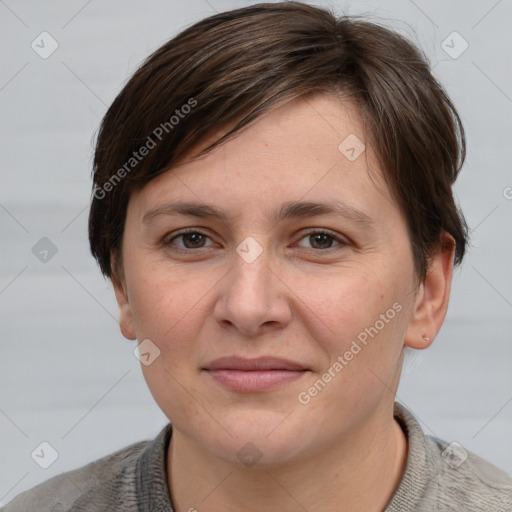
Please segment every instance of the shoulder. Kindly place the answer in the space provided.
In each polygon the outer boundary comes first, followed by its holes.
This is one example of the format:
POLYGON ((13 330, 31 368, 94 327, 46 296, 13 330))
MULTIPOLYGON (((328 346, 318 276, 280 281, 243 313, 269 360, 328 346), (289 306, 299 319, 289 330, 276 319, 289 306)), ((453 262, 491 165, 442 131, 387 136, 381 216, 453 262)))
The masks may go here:
POLYGON ((404 473, 396 491, 387 507, 385 512, 431 512, 435 510, 446 512, 512 512, 512 477, 492 464, 457 443, 450 443, 424 433, 416 417, 403 405, 395 402, 394 416, 406 435, 408 442, 407 464, 404 473))
POLYGON ((95 495, 95 501, 103 499, 101 495, 105 495, 105 503, 115 495, 123 497, 126 502, 119 510, 130 510, 131 502, 136 504, 135 487, 135 469, 137 458, 150 441, 140 441, 87 464, 77 469, 60 474, 18 495, 1 510, 5 512, 28 512, 32 511, 49 512, 62 512, 66 510, 89 510, 78 505, 86 495, 95 495))
POLYGON ((489 462, 455 442, 449 443, 443 440, 427 435, 425 439, 425 443, 434 459, 433 463, 437 474, 430 484, 436 488, 437 499, 440 509, 457 510, 478 511, 512 511, 512 477, 489 462))
POLYGON ((433 436, 425 435, 416 417, 403 405, 395 402, 394 416, 402 428, 408 439, 408 452, 406 468, 398 488, 385 512, 429 512, 433 511, 452 512, 512 512, 512 477, 489 462, 455 442, 450 443, 433 436))

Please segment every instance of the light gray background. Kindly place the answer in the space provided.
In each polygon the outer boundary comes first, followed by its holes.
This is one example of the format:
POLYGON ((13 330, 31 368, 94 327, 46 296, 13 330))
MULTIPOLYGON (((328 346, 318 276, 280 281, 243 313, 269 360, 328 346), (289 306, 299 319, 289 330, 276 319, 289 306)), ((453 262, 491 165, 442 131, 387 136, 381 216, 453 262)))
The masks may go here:
MULTIPOLYGON (((0 92, 2 138, 0 204, 1 259, 0 280, 1 343, 0 374, 0 504, 10 501, 15 495, 52 476, 84 464, 139 440, 152 438, 168 421, 151 398, 133 351, 137 343, 123 339, 117 325, 117 308, 110 284, 104 281, 89 253, 86 228, 91 179, 92 140, 103 114, 141 60, 184 27, 215 12, 252 4, 242 0, 134 1, 26 1, 0 0, 0 30, 3 35, 0 92), (45 471, 32 460, 31 452, 44 440, 57 450, 59 458, 45 471), (43 30, 49 32, 60 46, 48 59, 42 59, 30 46, 43 30), (44 236, 50 238, 59 250, 46 264, 37 259, 30 249, 44 236)), ((512 82, 511 51, 512 1, 391 0, 359 2, 311 2, 351 14, 368 13, 414 39, 425 49, 437 75, 453 99, 467 129, 469 152, 456 192, 472 230, 473 246, 454 278, 450 308, 443 328, 430 350, 414 353, 403 374, 397 398, 414 412, 428 434, 459 443, 512 474, 512 318, 511 247, 512 183, 512 82), (455 60, 440 45, 455 30, 470 44, 467 50, 455 60)))

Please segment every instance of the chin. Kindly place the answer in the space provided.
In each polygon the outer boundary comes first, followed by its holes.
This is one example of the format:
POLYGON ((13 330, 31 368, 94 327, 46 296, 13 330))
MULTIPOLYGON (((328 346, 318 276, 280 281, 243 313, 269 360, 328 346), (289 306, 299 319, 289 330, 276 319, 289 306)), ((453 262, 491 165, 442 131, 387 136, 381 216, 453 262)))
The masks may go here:
POLYGON ((305 427, 303 422, 298 423, 296 418, 289 418, 285 419, 288 413, 284 414, 263 410, 250 411, 246 410, 218 420, 229 433, 221 434, 219 429, 215 430, 215 436, 208 436, 202 439, 201 444, 214 456, 231 464, 235 464, 249 468, 261 469, 290 462, 299 457, 308 444, 303 431, 305 427))

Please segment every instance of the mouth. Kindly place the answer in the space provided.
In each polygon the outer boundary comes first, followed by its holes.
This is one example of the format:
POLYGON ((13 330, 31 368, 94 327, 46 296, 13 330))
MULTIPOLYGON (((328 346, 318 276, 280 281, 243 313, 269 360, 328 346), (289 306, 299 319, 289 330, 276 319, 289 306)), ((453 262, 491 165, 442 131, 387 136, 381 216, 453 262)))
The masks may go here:
POLYGON ((224 387, 233 391, 242 392, 259 392, 271 389, 301 378, 306 373, 311 371, 299 363, 289 360, 272 357, 262 357, 255 359, 248 359, 237 357, 224 357, 213 361, 207 365, 202 369, 218 383, 224 387))

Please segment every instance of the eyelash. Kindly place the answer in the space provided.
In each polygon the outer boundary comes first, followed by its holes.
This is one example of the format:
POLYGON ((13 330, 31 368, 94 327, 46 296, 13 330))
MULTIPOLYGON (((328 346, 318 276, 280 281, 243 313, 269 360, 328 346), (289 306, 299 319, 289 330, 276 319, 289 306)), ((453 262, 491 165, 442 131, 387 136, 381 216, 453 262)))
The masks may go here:
MULTIPOLYGON (((198 234, 211 239, 209 235, 195 228, 189 228, 173 234, 172 238, 165 238, 162 245, 176 252, 189 253, 205 248, 204 247, 200 247, 193 249, 171 247, 173 241, 187 234, 198 234)), ((325 249, 305 248, 314 251, 326 252, 337 249, 339 249, 349 244, 339 236, 334 234, 328 230, 324 229, 315 229, 317 230, 312 230, 304 234, 300 240, 301 240, 309 236, 322 234, 327 235, 339 244, 338 246, 330 247, 325 249)))

